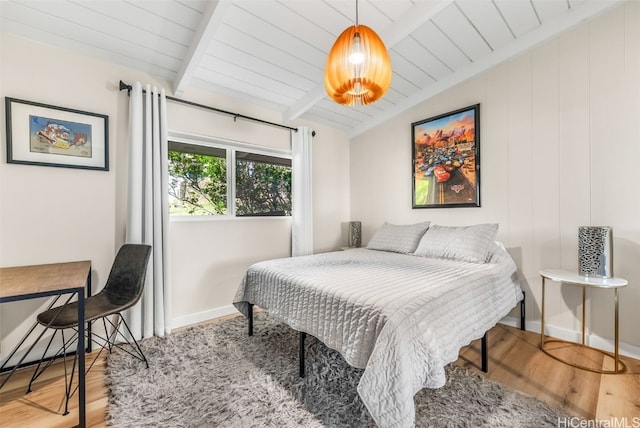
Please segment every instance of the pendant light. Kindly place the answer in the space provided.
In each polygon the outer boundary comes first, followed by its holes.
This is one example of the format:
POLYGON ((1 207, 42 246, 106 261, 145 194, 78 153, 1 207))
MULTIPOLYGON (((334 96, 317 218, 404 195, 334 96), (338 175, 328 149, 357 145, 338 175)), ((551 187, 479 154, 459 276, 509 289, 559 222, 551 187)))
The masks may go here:
POLYGON ((383 96, 390 87, 392 74, 391 62, 385 46, 379 36, 370 27, 358 24, 358 1, 356 0, 356 24, 343 31, 334 44, 328 56, 325 71, 325 88, 330 98, 339 104, 348 105, 360 104, 365 105, 375 102, 383 96))

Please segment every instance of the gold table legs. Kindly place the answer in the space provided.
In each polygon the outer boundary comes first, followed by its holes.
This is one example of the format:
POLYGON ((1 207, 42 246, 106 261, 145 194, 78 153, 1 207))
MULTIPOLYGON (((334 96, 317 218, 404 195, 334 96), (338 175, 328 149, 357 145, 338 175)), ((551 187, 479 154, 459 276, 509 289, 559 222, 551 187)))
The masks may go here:
POLYGON ((545 339, 545 284, 546 278, 542 275, 542 291, 540 348, 544 353, 561 362, 576 368, 602 374, 616 374, 623 373, 626 369, 626 365, 619 359, 619 304, 618 289, 614 288, 615 309, 614 316, 614 353, 612 354, 603 350, 587 346, 585 341, 586 295, 586 287, 582 286, 582 332, 581 343, 576 343, 558 339, 545 339), (555 355, 550 352, 544 345, 551 342, 563 343, 593 350, 598 352, 613 359, 615 366, 613 370, 596 369, 570 362, 555 355))

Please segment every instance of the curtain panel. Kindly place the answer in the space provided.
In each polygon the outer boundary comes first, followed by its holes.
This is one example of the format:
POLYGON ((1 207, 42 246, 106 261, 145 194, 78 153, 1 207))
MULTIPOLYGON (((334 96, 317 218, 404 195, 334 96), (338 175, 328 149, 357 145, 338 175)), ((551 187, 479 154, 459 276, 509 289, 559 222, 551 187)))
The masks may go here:
POLYGON ((168 146, 165 90, 146 85, 144 92, 140 82, 136 82, 130 94, 129 115, 129 139, 128 202, 126 232, 126 243, 152 244, 152 256, 148 267, 143 295, 139 303, 124 314, 134 336, 138 339, 154 335, 162 336, 171 332, 170 291, 168 268, 168 199, 168 146))
POLYGON ((292 257, 313 254, 313 214, 312 155, 313 130, 307 127, 299 127, 297 132, 291 132, 292 160, 292 257))

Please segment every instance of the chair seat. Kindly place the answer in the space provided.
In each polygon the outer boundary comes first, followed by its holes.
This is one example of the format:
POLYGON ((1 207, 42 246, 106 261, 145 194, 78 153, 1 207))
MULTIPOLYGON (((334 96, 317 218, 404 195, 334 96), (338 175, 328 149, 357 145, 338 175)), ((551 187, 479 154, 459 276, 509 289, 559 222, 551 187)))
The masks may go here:
MULTIPOLYGON (((120 312, 132 306, 130 298, 117 296, 103 292, 94 296, 88 297, 85 301, 85 320, 86 322, 95 320, 105 316, 120 312)), ((63 307, 61 311, 59 306, 41 313, 37 316, 38 323, 56 329, 64 329, 78 326, 77 302, 72 302, 63 307)))

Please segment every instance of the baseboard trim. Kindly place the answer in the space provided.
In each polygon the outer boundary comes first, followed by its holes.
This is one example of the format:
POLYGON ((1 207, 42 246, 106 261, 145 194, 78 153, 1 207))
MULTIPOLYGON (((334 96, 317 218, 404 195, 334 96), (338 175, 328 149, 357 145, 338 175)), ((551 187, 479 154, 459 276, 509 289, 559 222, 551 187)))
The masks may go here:
MULTIPOLYGON (((546 335, 560 339, 579 343, 581 340, 581 332, 550 325, 545 322, 546 335)), ((587 345, 613 353, 614 345, 613 340, 600 337, 600 336, 591 333, 586 335, 586 341, 587 345)), ((640 347, 623 342, 619 342, 619 354, 636 359, 640 359, 640 347)), ((526 320, 526 330, 540 334, 541 325, 539 320, 526 320)), ((515 317, 508 316, 499 321, 502 324, 520 328, 520 319, 515 317)))
POLYGON ((230 315, 239 312, 233 305, 228 305, 208 310, 175 318, 172 321, 172 328, 179 328, 207 321, 224 316, 230 315))

